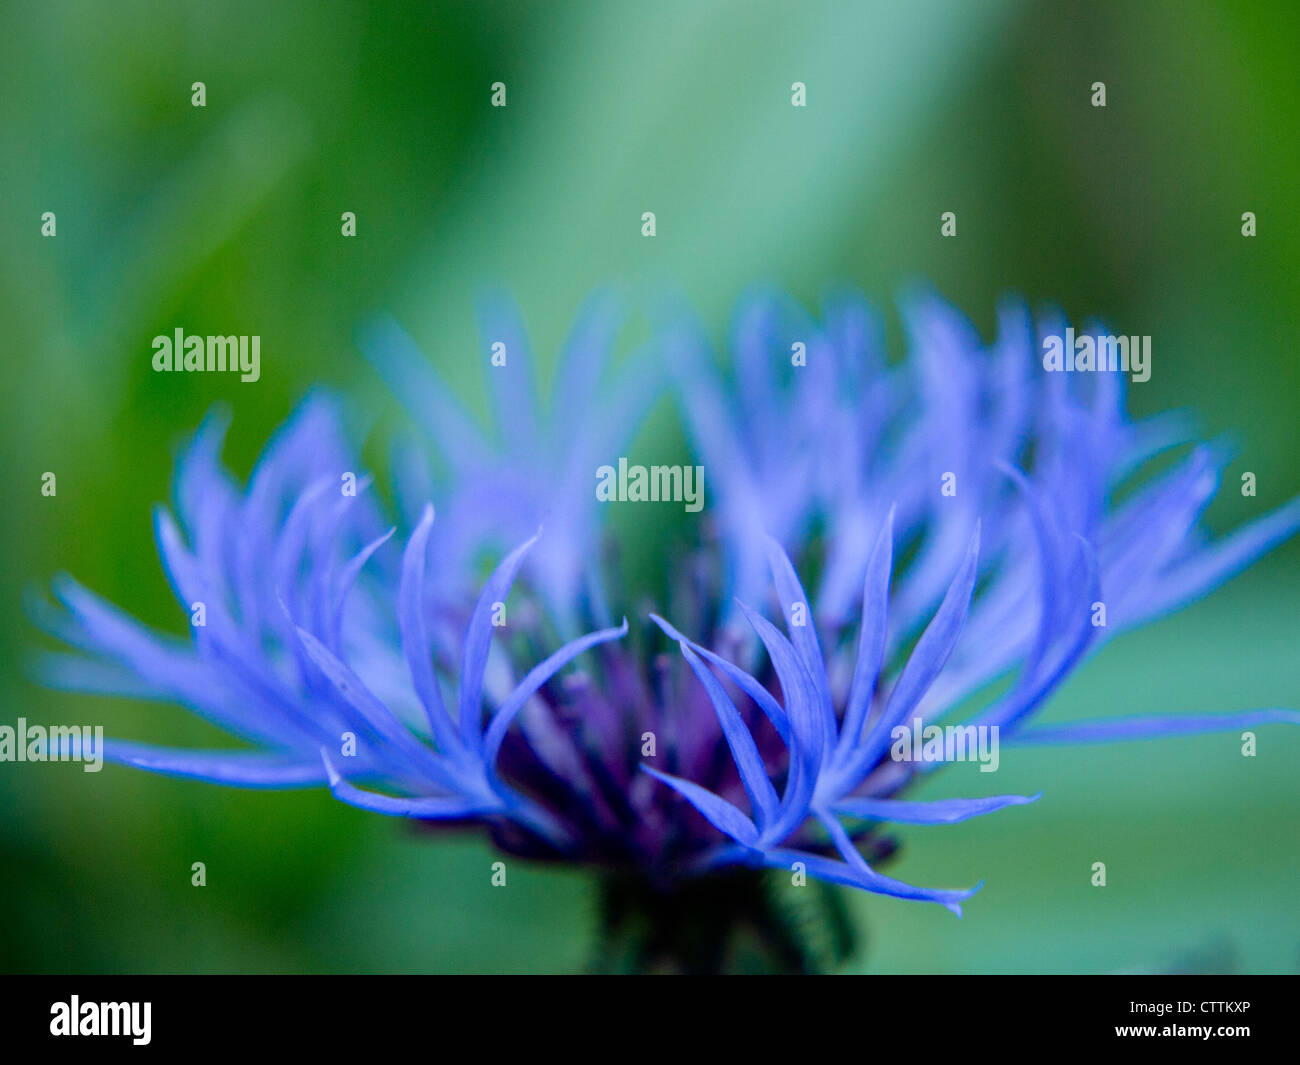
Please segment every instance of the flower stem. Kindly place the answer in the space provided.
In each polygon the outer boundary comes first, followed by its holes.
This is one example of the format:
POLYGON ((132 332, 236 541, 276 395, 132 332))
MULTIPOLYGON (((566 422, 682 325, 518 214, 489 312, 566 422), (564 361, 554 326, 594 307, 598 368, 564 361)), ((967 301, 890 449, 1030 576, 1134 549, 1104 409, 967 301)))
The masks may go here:
POLYGON ((603 973, 823 973, 841 964, 855 950, 857 937, 838 888, 816 881, 794 887, 783 876, 764 871, 740 870, 692 880, 664 890, 635 875, 607 875, 600 880, 600 912, 594 956, 589 969, 603 973))

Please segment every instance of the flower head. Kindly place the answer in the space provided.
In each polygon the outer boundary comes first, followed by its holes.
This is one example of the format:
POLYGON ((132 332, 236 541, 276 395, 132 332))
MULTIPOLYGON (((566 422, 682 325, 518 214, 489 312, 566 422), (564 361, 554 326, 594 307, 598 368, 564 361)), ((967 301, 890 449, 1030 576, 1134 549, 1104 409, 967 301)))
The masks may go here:
POLYGON ((908 784, 940 763, 896 757, 899 728, 994 729, 1007 743, 1088 742, 1300 720, 1284 710, 1037 726, 1034 718, 1073 669, 1111 636, 1200 597, 1300 526, 1300 499, 1212 544, 1197 527, 1227 459, 1222 445, 1197 445, 1156 477, 1141 473, 1148 460, 1191 442, 1185 418, 1127 419, 1118 375, 1045 374, 1034 358, 1036 329, 1023 307, 1007 303, 991 350, 953 310, 927 294, 905 304, 910 357, 894 366, 883 357, 872 313, 857 297, 837 296, 816 321, 778 295, 760 292, 741 306, 725 375, 686 318, 666 322, 650 347, 611 367, 620 314, 605 296, 596 297, 576 326, 548 410, 537 408, 524 334, 512 309, 490 304, 484 340, 504 345, 508 360, 490 370, 501 433, 481 432, 391 321, 368 332, 368 353, 427 431, 433 457, 399 461, 399 507, 410 530, 400 551, 367 478, 358 478, 337 402, 313 394, 268 447, 242 494, 219 464, 224 419, 210 416, 179 460, 175 517, 158 510, 157 546, 183 608, 204 613, 186 642, 154 634, 66 578, 54 585, 63 610, 37 605, 45 627, 82 653, 51 656, 45 675, 58 685, 180 702, 249 744, 243 751, 186 751, 116 740, 105 757, 142 768, 252 788, 327 785, 337 798, 365 809, 432 822, 482 821, 510 852, 628 872, 665 890, 728 866, 801 866, 814 877, 956 910, 975 891, 912 887, 874 868, 892 850, 881 825, 949 823, 1032 802, 1037 796, 998 795, 922 802, 904 797, 908 784), (653 611, 614 611, 601 551, 609 536, 590 483, 668 384, 658 365, 670 366, 685 427, 718 495, 708 526, 696 524, 653 611), (487 552, 496 566, 478 589, 472 569, 487 552), (786 631, 763 615, 773 600, 786 631))

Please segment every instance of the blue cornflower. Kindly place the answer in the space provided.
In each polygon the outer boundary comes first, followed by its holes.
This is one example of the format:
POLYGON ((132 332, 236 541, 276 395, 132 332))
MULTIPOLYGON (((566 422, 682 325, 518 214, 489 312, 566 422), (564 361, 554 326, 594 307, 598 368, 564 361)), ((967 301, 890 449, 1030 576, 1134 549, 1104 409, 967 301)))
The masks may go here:
POLYGON ((1228 456, 1222 444, 1196 446, 1159 476, 1141 480, 1144 463, 1190 440, 1186 418, 1127 419, 1118 376, 1045 374, 1035 361, 1036 328, 1022 306, 1006 303, 991 351, 953 310, 924 294, 905 303, 909 358, 895 366, 884 359, 873 314, 857 296, 836 296, 818 321, 766 291, 742 303, 733 340, 733 375, 723 376, 687 318, 666 321, 649 347, 612 366, 621 313, 607 296, 595 297, 576 325, 547 411, 536 408, 527 348, 514 310, 490 303, 483 338, 506 346, 508 363, 490 370, 501 435, 486 434, 459 408, 395 322, 381 321, 367 333, 367 352, 429 432, 432 459, 402 453, 396 483, 409 534, 401 553, 347 442, 335 401, 311 395, 267 449, 242 495, 218 462, 224 419, 210 416, 178 462, 177 519, 158 511, 158 548, 182 606, 206 612, 187 643, 150 632, 66 578, 54 584, 63 612, 40 606, 40 620, 83 654, 51 657, 46 676, 64 686, 180 702, 252 745, 252 750, 196 752, 111 741, 105 757, 142 768, 256 788, 327 784, 338 798, 363 808, 432 822, 481 820, 509 852, 594 865, 668 895, 730 866, 802 866, 814 877, 954 909, 974 892, 907 886, 872 867, 891 852, 882 823, 951 823, 1036 799, 1013 795, 917 802, 901 794, 931 763, 898 760, 889 748, 899 725, 937 722, 1003 677, 1015 679, 962 725, 998 728, 1009 743, 1087 742, 1300 720, 1289 710, 1035 726, 1032 719, 1066 676, 1109 637, 1200 597, 1300 526, 1300 499, 1212 544, 1197 529, 1228 456), (672 375, 687 431, 717 493, 710 524, 673 564, 660 610, 617 625, 601 557, 609 534, 593 494, 593 473, 627 442, 672 375), (487 554, 504 555, 482 587, 472 588, 473 567, 487 554), (784 634, 758 609, 771 587, 786 625, 784 634), (1139 486, 1117 505, 1116 490, 1137 478, 1139 486), (811 597, 798 573, 821 575, 811 597))
POLYGON ((583 650, 627 633, 627 623, 568 642, 509 685, 485 728, 481 717, 495 605, 503 600, 536 536, 511 551, 488 579, 468 620, 459 661, 457 722, 447 712, 434 671, 433 658, 449 649, 430 643, 425 618, 425 554, 434 516, 428 505, 402 553, 398 591, 396 640, 388 632, 387 597, 379 587, 354 588, 367 563, 395 531, 378 532, 363 478, 358 495, 344 491, 352 466, 328 400, 312 396, 258 462, 247 497, 238 500, 216 463, 226 419, 211 417, 179 461, 178 505, 193 542, 187 547, 175 519, 162 507, 155 516, 158 546, 177 596, 188 611, 202 611, 192 646, 154 633, 126 618, 68 578, 54 584, 65 615, 36 604, 49 629, 86 653, 84 658, 50 660, 45 673, 54 684, 186 703, 202 716, 258 748, 252 751, 195 752, 113 740, 106 743, 105 758, 140 768, 248 787, 283 787, 326 783, 345 802, 386 813, 439 818, 498 817, 516 823, 558 847, 567 844, 566 829, 537 804, 511 788, 496 771, 497 755, 508 727, 527 699, 583 650), (416 798, 400 799, 357 789, 337 767, 347 761, 347 774, 373 779, 416 798), (410 692, 390 684, 405 664, 426 725, 422 733, 412 720, 410 692))

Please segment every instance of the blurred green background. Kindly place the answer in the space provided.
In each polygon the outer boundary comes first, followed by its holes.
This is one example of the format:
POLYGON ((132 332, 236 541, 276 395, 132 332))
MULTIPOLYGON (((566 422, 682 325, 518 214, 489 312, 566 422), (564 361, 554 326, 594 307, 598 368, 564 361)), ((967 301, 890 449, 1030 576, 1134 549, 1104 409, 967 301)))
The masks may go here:
MULTIPOLYGON (((851 281, 886 309, 903 283, 925 277, 992 336, 997 297, 1011 290, 1155 339, 1152 381, 1130 390, 1134 413, 1195 407, 1210 434, 1234 429, 1242 450, 1209 517, 1220 531, 1300 491, 1297 83, 1300 26, 1292 3, 730 2, 331 3, 46 3, 0 9, 0 318, 7 332, 0 423, 11 489, 3 536, 0 723, 102 721, 114 735, 202 744, 211 734, 177 708, 64 696, 34 686, 25 671, 40 638, 22 611, 21 594, 63 569, 156 626, 184 631, 152 549, 150 505, 168 497, 173 449, 216 399, 235 408, 226 458, 241 475, 296 398, 318 380, 346 391, 373 420, 394 409, 354 346, 357 324, 376 307, 392 310, 469 400, 482 406, 471 298, 485 281, 505 283, 518 296, 545 368, 583 294, 597 284, 677 283, 721 338, 732 301, 753 280, 774 280, 808 303, 833 282, 851 281), (176 382, 149 371, 151 337, 173 329, 262 335, 262 380, 253 386, 203 375, 176 382), (1258 497, 1243 500, 1236 488, 1242 470, 1258 474, 1258 497), (489 107, 490 84, 508 84, 508 108, 489 107), (957 212, 958 237, 940 238, 939 215, 957 212), (357 212, 358 237, 339 236, 342 211, 357 212), (807 83, 808 108, 790 107, 791 82, 807 83), (58 237, 40 237, 41 212, 57 212, 58 237), (640 237, 644 210, 657 212, 658 237, 640 237), (1240 215, 1256 212, 1259 236, 1242 238, 1240 215), (45 470, 58 473, 57 498, 38 491, 45 470), (1091 83, 1106 82, 1107 107, 1090 106, 1091 83), (202 80, 208 106, 191 108, 190 83, 202 80)), ((587 957, 594 893, 584 875, 513 866, 508 890, 489 887, 490 848, 473 836, 432 843, 400 823, 341 806, 322 792, 254 794, 115 769, 0 764, 0 969, 18 971, 573 970, 587 957), (208 887, 189 886, 195 860, 207 863, 208 887)), ((1241 758, 1236 735, 1078 750, 1004 751, 998 791, 1047 790, 1041 803, 958 826, 909 829, 892 874, 924 884, 988 883, 959 922, 938 908, 854 895, 868 941, 849 968, 866 971, 1297 970, 1300 966, 1300 735, 1261 729, 1258 758, 1241 758), (1094 860, 1108 863, 1109 887, 1089 886, 1094 860)), ((1300 551, 1293 542, 1194 609, 1110 645, 1048 707, 1049 720, 1127 712, 1300 706, 1296 594, 1300 551)), ((929 783, 927 795, 982 793, 958 768, 929 783)), ((664 409, 647 431, 681 442, 664 409)))

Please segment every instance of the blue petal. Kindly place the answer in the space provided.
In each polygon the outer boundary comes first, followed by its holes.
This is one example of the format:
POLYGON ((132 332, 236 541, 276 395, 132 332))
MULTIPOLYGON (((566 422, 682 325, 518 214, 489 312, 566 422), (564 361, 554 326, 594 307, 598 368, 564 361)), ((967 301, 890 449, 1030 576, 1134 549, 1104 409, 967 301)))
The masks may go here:
POLYGON ((979 547, 979 527, 977 523, 961 567, 951 584, 938 610, 918 641, 891 694, 885 709, 852 762, 845 779, 851 787, 857 779, 888 746, 891 732, 915 707, 941 671, 958 639, 965 621, 976 577, 979 547))
POLYGON ((1242 729, 1271 724, 1300 724, 1300 712, 1287 709, 1273 708, 1222 714, 1170 715, 1154 715, 1097 720, 1055 725, 1042 725, 1007 737, 1005 742, 1017 745, 1075 744, 1148 739, 1242 729))
POLYGON ((803 863, 807 871, 820 879, 906 900, 932 902, 942 906, 960 918, 962 914, 961 902, 976 894, 983 885, 982 881, 970 889, 960 890, 922 888, 876 873, 864 861, 859 868, 843 862, 795 849, 776 849, 762 853, 762 862, 767 866, 789 870, 795 862, 803 863))
POLYGON ((1095 638, 1098 630, 1092 625, 1090 604, 1101 599, 1100 577, 1096 556, 1091 544, 1079 537, 1078 542, 1084 555, 1085 566, 1086 598, 1078 607, 1075 631, 1071 640, 1058 654, 1052 664, 1042 670, 1038 678, 1022 676, 1013 690, 985 715, 978 716, 975 723, 995 725, 1010 731, 1042 704, 1047 697, 1081 659, 1095 638))
POLYGON ((569 642, 535 666, 513 690, 491 718, 484 742, 484 759, 490 765, 494 763, 501 744, 513 719, 529 698, 570 661, 593 646, 623 637, 628 632, 628 623, 625 617, 621 626, 591 633, 569 642))
POLYGON ((454 790, 456 783, 437 756, 414 737, 349 667, 338 659, 311 634, 300 628, 296 631, 307 653, 350 707, 355 711, 366 728, 387 742, 409 767, 428 775, 442 786, 454 790))
POLYGON ((1062 607, 1061 566, 1042 499, 1020 470, 1008 463, 999 463, 998 467, 1013 483, 1025 500, 1038 553, 1039 569, 1039 616, 1035 641, 1028 657, 1021 670, 1019 683, 1023 684, 1033 680, 1052 643, 1055 632, 1054 615, 1062 607))
POLYGON ((334 592, 331 604, 331 625, 336 641, 341 627, 342 613, 348 594, 355 583, 365 565, 377 550, 385 544, 396 533, 396 526, 392 526, 388 530, 367 543, 350 558, 339 573, 335 583, 334 592))
POLYGON ((486 352, 483 360, 488 388, 494 402, 497 426, 510 453, 517 455, 535 455, 538 448, 536 393, 532 369, 532 357, 518 307, 504 290, 484 292, 476 302, 481 333, 487 348, 500 341, 506 348, 506 365, 494 366, 486 352))
POLYGON ((807 817, 809 805, 816 789, 826 743, 823 718, 817 704, 818 698, 807 670, 794 647, 775 627, 741 603, 740 607, 764 644, 783 690, 787 714, 791 721, 790 769, 780 816, 767 834, 774 840, 780 840, 807 817))
POLYGON ((32 673, 38 683, 50 688, 89 694, 105 695, 146 700, 172 700, 172 693, 148 681, 129 668, 115 662, 89 658, 77 653, 43 652, 33 662, 32 673))
POLYGON ((819 811, 817 816, 827 830, 836 848, 847 862, 849 867, 869 890, 902 898, 937 902, 960 917, 961 913, 960 902, 976 893, 982 887, 982 882, 969 889, 961 890, 933 889, 918 888, 882 875, 873 870, 857 850, 848 834, 835 816, 825 811, 819 811))
POLYGON ((834 803, 834 812, 862 818, 903 823, 928 824, 952 824, 999 810, 1011 805, 1028 804, 1036 801, 1042 796, 1040 792, 1032 796, 1005 795, 976 799, 956 799, 929 801, 910 801, 889 799, 849 798, 834 803))
POLYGON ((642 764, 641 769, 675 790, 696 808, 715 828, 746 846, 752 846, 758 842, 758 830, 746 815, 731 803, 710 791, 689 781, 654 769, 642 764))
POLYGON ((462 655, 458 709, 461 738, 472 749, 481 749, 481 709, 483 681, 493 632, 491 617, 495 603, 504 601, 526 554, 539 537, 535 535, 508 555, 499 565, 483 587, 467 630, 462 655))
POLYGON ((753 676, 738 666, 686 637, 665 619, 653 613, 648 616, 672 639, 680 644, 684 643, 696 653, 723 671, 745 694, 749 696, 768 718, 784 743, 788 746, 791 741, 789 720, 785 711, 767 689, 753 676))
POLYGON ((107 761, 177 777, 199 779, 224 785, 266 789, 316 786, 323 782, 325 775, 319 759, 256 751, 207 751, 179 749, 117 740, 105 740, 104 757, 107 761))
POLYGON ((1188 603, 1231 577, 1300 529, 1300 496, 1260 518, 1238 529, 1217 543, 1201 550, 1163 579, 1157 586, 1151 605, 1143 612, 1142 621, 1172 611, 1188 603))
POLYGON ((623 306, 611 290, 601 289, 589 295, 576 318, 570 334, 566 341, 552 391, 554 408, 549 412, 552 432, 563 434, 571 433, 573 428, 592 416, 597 385, 626 315, 623 306))
POLYGON ((421 819, 460 819, 500 812, 499 808, 488 804, 481 800, 456 796, 436 797, 399 798, 358 789, 342 778, 322 751, 322 759, 328 774, 329 788, 333 795, 341 801, 360 808, 392 816, 400 816, 421 819))
POLYGON ((760 834, 776 815, 778 798, 753 738, 736 707, 718 681, 695 653, 684 642, 679 644, 683 655, 704 688, 714 708, 746 791, 750 799, 760 834))
POLYGON ((409 539, 402 557, 402 570, 398 601, 399 630, 402 647, 414 687, 423 707, 439 749, 450 757, 458 757, 462 751, 454 725, 446 709, 432 665, 431 650, 424 619, 424 580, 427 545, 434 518, 433 506, 426 504, 420 520, 409 539))
POLYGON ((895 511, 892 507, 870 556, 864 583, 861 621, 856 661, 837 753, 855 746, 860 741, 867 710, 878 680, 884 657, 887 630, 889 586, 892 569, 892 540, 895 511))
POLYGON ((177 458, 174 479, 177 502, 183 515, 195 515, 201 512, 205 500, 212 495, 217 482, 229 485, 220 462, 223 443, 232 419, 229 407, 218 405, 210 409, 188 442, 182 449, 177 458))
POLYGON ((208 614, 216 621, 225 617, 224 596, 211 586, 211 581, 185 546, 179 527, 165 507, 159 505, 154 508, 154 529, 156 542, 165 573, 177 598, 187 611, 196 600, 205 602, 208 614))
POLYGON ((171 638, 152 633, 134 619, 97 597, 70 577, 60 576, 53 583, 53 592, 67 608, 72 618, 62 618, 52 611, 39 610, 37 620, 66 642, 96 655, 121 662, 160 694, 183 702, 196 713, 224 729, 249 740, 285 742, 305 735, 286 720, 266 716, 262 703, 229 699, 224 677, 214 677, 207 664, 195 658, 192 649, 171 638))
POLYGON ((807 597, 787 554, 776 539, 767 537, 768 560, 791 641, 798 650, 815 688, 823 715, 827 737, 834 736, 835 718, 827 678, 825 664, 807 597), (793 611, 796 605, 802 605, 805 623, 798 625, 793 623, 793 611))

